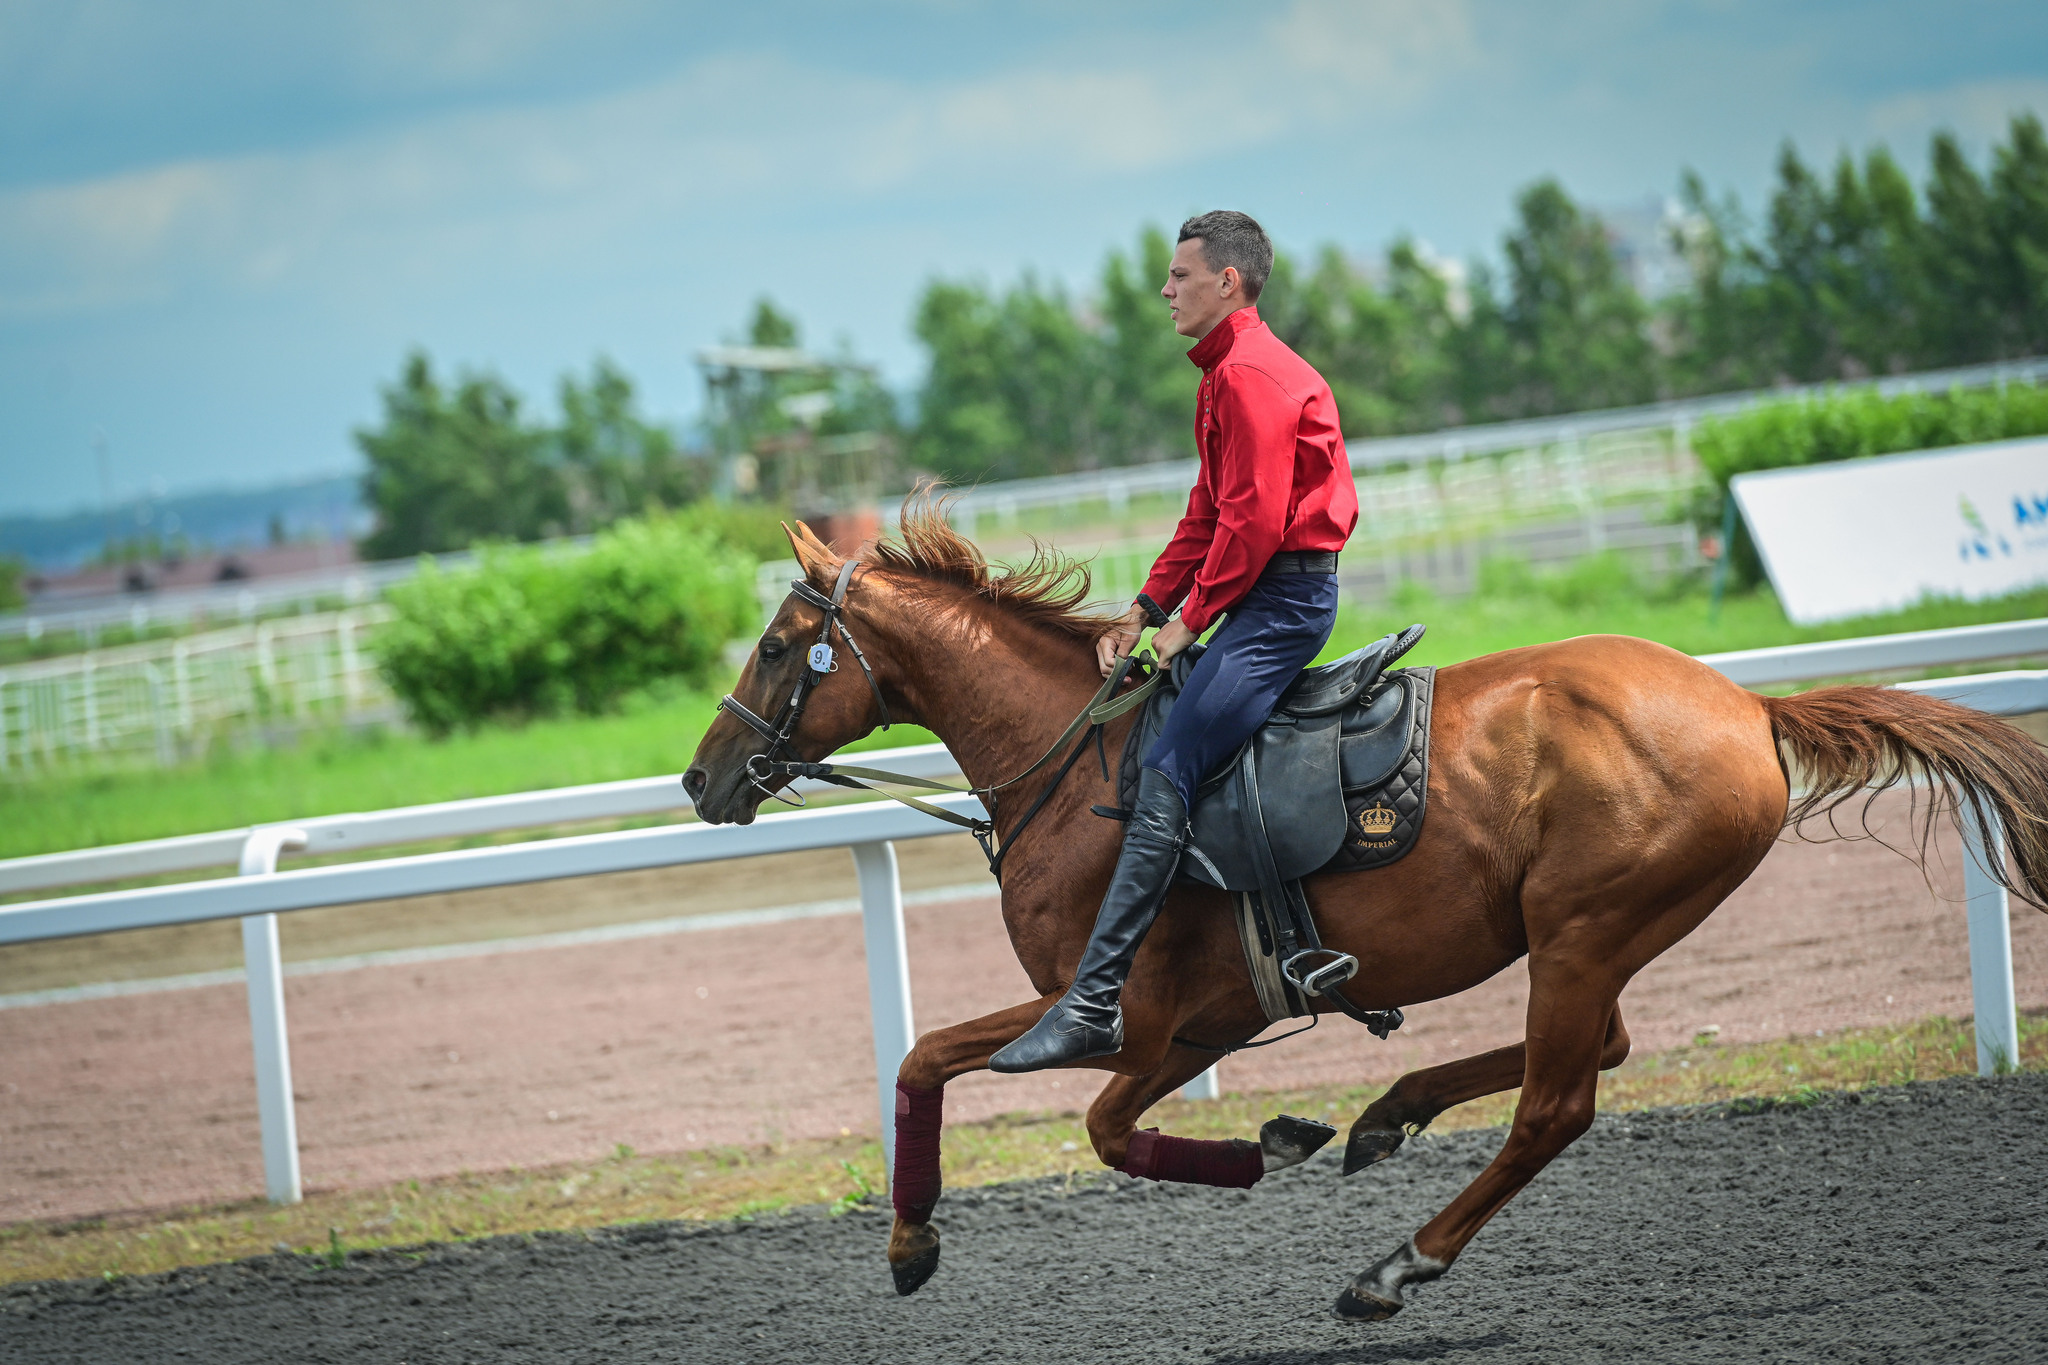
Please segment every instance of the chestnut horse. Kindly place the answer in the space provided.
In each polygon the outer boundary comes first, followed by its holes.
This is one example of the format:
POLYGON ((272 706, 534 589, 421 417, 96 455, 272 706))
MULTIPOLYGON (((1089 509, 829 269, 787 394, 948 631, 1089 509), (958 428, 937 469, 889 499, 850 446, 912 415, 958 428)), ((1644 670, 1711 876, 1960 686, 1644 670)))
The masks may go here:
MULTIPOLYGON (((1437 672, 1426 824, 1409 856, 1381 870, 1315 877, 1305 886, 1325 943, 1360 960, 1347 994, 1366 1010, 1412 1005, 1466 991, 1527 955, 1530 985, 1525 1042, 1403 1076, 1353 1122, 1345 1174, 1384 1158, 1449 1106, 1520 1086, 1513 1124, 1498 1157, 1445 1209, 1342 1293, 1339 1316, 1376 1320, 1401 1309, 1401 1286, 1440 1276, 1481 1227, 1594 1120, 1597 1073, 1624 1060, 1630 1044, 1616 1001, 1634 974, 1694 928, 1757 867, 1788 820, 1788 762, 1807 785, 1793 818, 1920 773, 1950 802, 1966 799, 2001 821, 2018 870, 2013 889, 2039 902, 2048 890, 2048 755, 2013 727, 1954 704, 1901 691, 1837 686, 1783 699, 1753 694, 1685 654, 1638 638, 1591 636, 1481 657, 1437 672)), ((1025 771, 1089 702, 1100 682, 1092 648, 1103 620, 1082 611, 1087 571, 1047 551, 1001 576, 924 501, 906 508, 898 539, 864 549, 846 582, 842 617, 865 658, 825 676, 810 694, 791 746, 812 762, 873 731, 886 711, 937 733, 978 788, 1025 771)), ((1121 827, 1089 809, 1117 798, 1092 757, 1059 780, 1040 775, 1003 793, 990 813, 1004 841, 1050 779, 1060 783, 1004 859, 1001 915, 1037 998, 923 1036, 899 1068, 894 1226, 887 1253, 900 1293, 913 1292, 937 1267, 940 1097, 947 1080, 981 1068, 1060 997, 1075 971, 1118 852, 1121 827)), ((1285 1143, 1201 1142, 1136 1130, 1141 1114, 1268 1025, 1247 972, 1228 896, 1203 886, 1178 885, 1138 957, 1123 998, 1127 1038, 1121 1052, 1079 1064, 1114 1073, 1086 1117, 1092 1145, 1104 1164, 1139 1176, 1242 1186, 1313 1151, 1285 1143)), ((796 686, 825 614, 808 599, 839 586, 843 561, 802 526, 790 538, 813 593, 792 594, 766 629, 733 694, 758 716, 773 718, 796 686)), ((684 783, 704 821, 748 823, 765 795, 745 771, 764 741, 731 714, 721 714, 704 737, 684 783)), ((1110 723, 1111 751, 1132 721, 1110 723)))

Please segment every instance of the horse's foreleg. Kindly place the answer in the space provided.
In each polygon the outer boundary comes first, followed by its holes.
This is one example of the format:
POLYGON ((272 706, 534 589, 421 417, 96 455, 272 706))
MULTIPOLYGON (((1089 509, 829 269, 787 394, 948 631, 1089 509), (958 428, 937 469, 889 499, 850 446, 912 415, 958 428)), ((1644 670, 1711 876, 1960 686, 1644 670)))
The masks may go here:
POLYGON ((1087 1127, 1093 1148, 1104 1165, 1138 1177, 1247 1188, 1264 1174, 1256 1144, 1239 1141, 1206 1141, 1159 1135, 1156 1130, 1138 1131, 1136 1122, 1147 1109, 1197 1076, 1216 1060, 1215 1054, 1171 1044, 1159 1068, 1144 1075, 1114 1075, 1087 1112, 1087 1127))
POLYGON ((914 1294, 936 1271, 940 1253, 939 1233, 929 1220, 941 1192, 940 1138, 944 1084, 953 1077, 985 1067, 990 1055, 1028 1030, 1059 997, 1056 993, 983 1017, 923 1035, 899 1067, 896 1104, 896 1152, 889 1188, 896 1214, 887 1254, 898 1295, 914 1294))
POLYGON ((1590 1125, 1594 1119, 1598 1072, 1619 987, 1605 971, 1583 969, 1578 962, 1532 957, 1525 1074, 1513 1124, 1504 1146, 1487 1168, 1449 1205, 1401 1247, 1355 1279, 1336 1302, 1337 1317, 1355 1321, 1377 1321, 1391 1316, 1403 1307, 1402 1287, 1438 1278, 1485 1223, 1590 1125))
POLYGON ((1260 1141, 1190 1139, 1137 1128, 1138 1119, 1146 1110, 1193 1079, 1216 1060, 1216 1054, 1174 1044, 1159 1069, 1142 1076, 1115 1075, 1098 1097, 1086 1117, 1092 1145, 1104 1164, 1134 1177, 1235 1188, 1248 1188, 1270 1171, 1300 1163, 1326 1143, 1336 1130, 1313 1121, 1282 1117, 1263 1125, 1260 1141))
MULTIPOLYGON (((1347 1176, 1392 1156, 1407 1137, 1422 1132, 1437 1116, 1456 1105, 1523 1085, 1526 1068, 1526 1044, 1517 1044, 1404 1075, 1353 1122, 1346 1146, 1343 1174, 1347 1176)), ((1598 1066, 1603 1071, 1619 1066, 1629 1055, 1630 1042, 1618 1006, 1610 1014, 1598 1066)))

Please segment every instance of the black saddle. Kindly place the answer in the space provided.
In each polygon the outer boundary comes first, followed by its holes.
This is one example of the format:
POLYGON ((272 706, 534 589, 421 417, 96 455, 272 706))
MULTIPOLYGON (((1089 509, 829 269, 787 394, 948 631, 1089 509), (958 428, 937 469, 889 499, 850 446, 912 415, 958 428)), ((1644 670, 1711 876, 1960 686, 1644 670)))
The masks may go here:
MULTIPOLYGON (((1423 636, 1418 624, 1326 665, 1308 669, 1283 694, 1273 715, 1234 756, 1205 777, 1197 792, 1191 852, 1180 875, 1224 890, 1250 891, 1329 870, 1356 870, 1392 862, 1410 846, 1421 825, 1426 782, 1428 696, 1434 669, 1386 671, 1423 636), (1359 821, 1375 805, 1395 816, 1391 827, 1383 814, 1359 821)), ((1128 807, 1143 757, 1155 742, 1202 647, 1196 645, 1173 661, 1169 677, 1149 702, 1125 743, 1119 792, 1128 807)))
MULTIPOLYGON (((1434 668, 1388 670, 1422 637, 1425 627, 1416 624, 1327 665, 1308 669, 1284 691, 1271 718, 1227 761, 1206 777, 1197 791, 1189 850, 1181 865, 1180 877, 1243 895, 1258 942, 1293 992, 1327 995, 1382 1036, 1400 1021, 1399 1011, 1358 1011, 1335 989, 1358 969, 1355 959, 1322 948, 1299 881, 1318 872, 1360 871, 1386 865, 1405 855, 1419 834, 1425 812, 1429 718, 1434 668)), ((1118 791, 1126 809, 1134 797, 1139 767, 1161 730, 1203 647, 1198 645, 1178 656, 1126 739, 1118 791)), ((1306 1013, 1297 994, 1284 992, 1292 1014, 1306 1013)))

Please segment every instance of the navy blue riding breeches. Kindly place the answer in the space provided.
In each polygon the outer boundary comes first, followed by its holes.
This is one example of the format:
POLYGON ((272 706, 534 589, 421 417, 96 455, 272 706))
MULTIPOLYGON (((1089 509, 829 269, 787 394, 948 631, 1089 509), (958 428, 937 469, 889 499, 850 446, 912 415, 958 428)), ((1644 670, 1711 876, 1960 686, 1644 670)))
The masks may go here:
POLYGON ((1202 779, 1233 755, 1269 717, 1282 692, 1317 655, 1333 631, 1339 594, 1334 574, 1281 574, 1268 572, 1234 608, 1193 667, 1158 739, 1143 760, 1144 766, 1158 770, 1176 785, 1190 812, 1202 779))

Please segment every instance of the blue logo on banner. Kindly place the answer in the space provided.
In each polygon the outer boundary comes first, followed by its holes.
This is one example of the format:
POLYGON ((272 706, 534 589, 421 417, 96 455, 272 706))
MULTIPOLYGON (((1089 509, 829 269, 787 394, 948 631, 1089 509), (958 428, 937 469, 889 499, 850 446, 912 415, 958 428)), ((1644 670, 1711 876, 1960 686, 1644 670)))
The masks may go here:
POLYGON ((2006 537, 1992 530, 1966 494, 1959 498, 1959 509, 1967 530, 1959 543, 1960 556, 1966 562, 1991 560, 1995 549, 1998 554, 2009 557, 2012 553, 2010 544, 2006 537))

